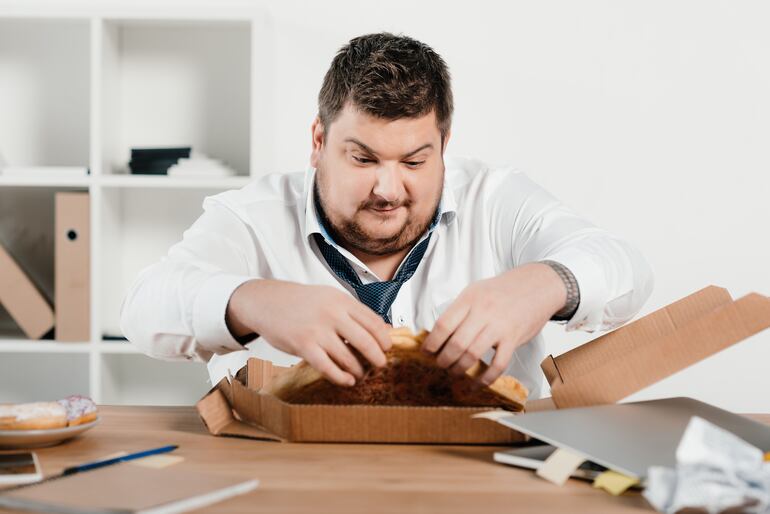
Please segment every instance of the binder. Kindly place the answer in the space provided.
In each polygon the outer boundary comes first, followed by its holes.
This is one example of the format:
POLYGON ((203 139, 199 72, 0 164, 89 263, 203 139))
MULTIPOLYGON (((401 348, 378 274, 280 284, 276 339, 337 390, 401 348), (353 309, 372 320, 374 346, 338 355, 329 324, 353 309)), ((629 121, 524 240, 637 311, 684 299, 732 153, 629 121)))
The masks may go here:
POLYGON ((89 194, 84 192, 61 192, 55 194, 55 302, 56 322, 55 337, 56 341, 90 341, 90 217, 89 194))
POLYGON ((54 327, 54 314, 52 309, 45 298, 5 248, 0 243, 0 302, 29 339, 40 339, 54 327))

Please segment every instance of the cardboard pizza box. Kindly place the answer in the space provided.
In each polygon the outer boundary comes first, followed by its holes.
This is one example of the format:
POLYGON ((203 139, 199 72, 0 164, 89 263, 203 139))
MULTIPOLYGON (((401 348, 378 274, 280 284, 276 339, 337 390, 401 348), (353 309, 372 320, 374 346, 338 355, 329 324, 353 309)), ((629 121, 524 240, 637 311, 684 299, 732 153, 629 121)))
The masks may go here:
MULTIPOLYGON (((528 402, 524 410, 531 411, 613 403, 770 326, 770 298, 753 293, 734 301, 724 288, 710 286, 556 357, 548 356, 541 366, 551 386, 552 397, 528 402)), ((224 379, 197 403, 197 410, 212 435, 245 437, 275 441, 316 442, 437 443, 446 444, 508 444, 526 441, 525 435, 484 419, 471 419, 474 414, 494 409, 467 407, 405 407, 349 405, 291 405, 259 390, 284 369, 252 358, 236 376, 224 379)))
POLYGON ((471 416, 493 409, 486 407, 444 407, 349 405, 297 405, 287 403, 272 395, 259 392, 277 375, 287 369, 253 357, 234 377, 225 378, 197 404, 198 411, 210 433, 217 435, 245 437, 276 441, 305 442, 485 444, 509 444, 526 441, 527 437, 502 426, 481 422, 471 416))

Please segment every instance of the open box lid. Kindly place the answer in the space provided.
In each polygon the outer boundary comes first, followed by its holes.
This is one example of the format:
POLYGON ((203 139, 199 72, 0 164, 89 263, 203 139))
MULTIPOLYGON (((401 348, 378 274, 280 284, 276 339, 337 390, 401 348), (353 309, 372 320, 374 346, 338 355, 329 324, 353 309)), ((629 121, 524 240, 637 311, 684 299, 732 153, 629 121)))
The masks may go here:
POLYGON ((754 292, 734 301, 726 289, 714 286, 709 286, 637 320, 569 351, 557 357, 549 356, 542 362, 541 366, 551 386, 552 398, 529 405, 527 410, 540 410, 551 407, 564 408, 614 403, 642 389, 714 354, 750 336, 770 327, 770 299, 754 292))

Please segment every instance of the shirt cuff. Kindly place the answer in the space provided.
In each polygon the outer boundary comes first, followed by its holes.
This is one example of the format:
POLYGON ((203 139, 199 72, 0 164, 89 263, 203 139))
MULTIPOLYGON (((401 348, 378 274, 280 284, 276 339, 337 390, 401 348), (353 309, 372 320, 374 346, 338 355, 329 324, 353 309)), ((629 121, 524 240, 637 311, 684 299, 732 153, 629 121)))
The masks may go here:
POLYGON ((230 298, 235 290, 244 283, 255 278, 239 275, 217 274, 205 281, 199 290, 194 301, 192 323, 194 336, 199 346, 216 354, 221 354, 233 351, 243 350, 243 346, 231 335, 226 323, 226 311, 230 298))
POLYGON ((566 248, 544 258, 558 262, 568 268, 574 276, 578 285, 580 296, 580 302, 577 309, 571 319, 566 322, 566 331, 582 330, 590 332, 601 328, 604 316, 604 309, 608 295, 607 283, 602 268, 583 250, 566 248))

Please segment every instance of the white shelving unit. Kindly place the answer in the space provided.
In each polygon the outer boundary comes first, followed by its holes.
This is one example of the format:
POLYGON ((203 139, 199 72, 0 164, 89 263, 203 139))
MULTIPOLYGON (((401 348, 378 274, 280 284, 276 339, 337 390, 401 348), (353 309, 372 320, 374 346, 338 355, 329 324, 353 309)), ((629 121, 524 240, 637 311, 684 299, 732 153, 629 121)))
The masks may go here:
POLYGON ((0 305, 0 403, 58 398, 68 394, 87 394, 102 404, 193 404, 210 386, 204 364, 158 361, 145 356, 127 342, 120 341, 119 310, 127 288, 140 269, 158 260, 202 212, 201 201, 208 195, 240 187, 273 168, 271 149, 270 23, 263 13, 251 8, 179 8, 170 11, 98 10, 27 12, 22 10, 0 13, 0 154, 10 166, 86 166, 91 171, 85 177, 3 176, 0 171, 0 237, 47 296, 53 298, 53 199, 57 191, 89 191, 91 201, 91 338, 85 342, 27 341, 0 305), (128 174, 127 165, 132 147, 190 146, 235 168, 238 176, 221 179, 181 178, 128 174))

